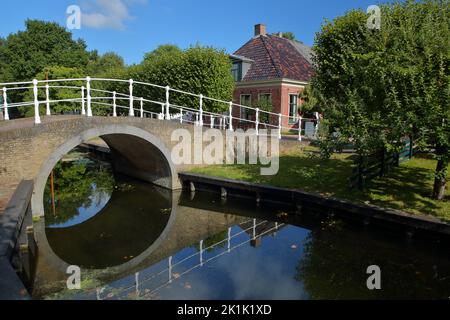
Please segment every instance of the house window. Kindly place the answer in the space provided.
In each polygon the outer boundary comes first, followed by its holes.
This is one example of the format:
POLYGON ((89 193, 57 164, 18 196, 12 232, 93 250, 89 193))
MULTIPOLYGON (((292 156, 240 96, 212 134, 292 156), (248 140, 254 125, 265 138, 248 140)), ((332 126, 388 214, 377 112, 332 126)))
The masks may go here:
POLYGON ((239 62, 233 62, 231 72, 234 80, 237 82, 241 81, 242 73, 242 64, 239 62))
MULTIPOLYGON (((246 106, 251 107, 251 95, 249 94, 242 94, 240 97, 240 103, 242 106, 246 106)), ((243 119, 248 119, 251 111, 251 109, 241 107, 240 110, 240 118, 243 119)))
POLYGON ((267 111, 265 112, 261 112, 260 111, 259 117, 259 121, 262 123, 269 123, 270 119, 269 115, 267 112, 272 112, 272 103, 271 94, 269 93, 260 93, 258 99, 258 103, 257 107, 262 111, 267 111))
POLYGON ((263 103, 271 104, 271 94, 269 93, 260 93, 259 96, 259 101, 263 103))
POLYGON ((292 124, 296 123, 297 122, 298 114, 298 95, 296 94, 290 94, 289 97, 289 123, 292 124))

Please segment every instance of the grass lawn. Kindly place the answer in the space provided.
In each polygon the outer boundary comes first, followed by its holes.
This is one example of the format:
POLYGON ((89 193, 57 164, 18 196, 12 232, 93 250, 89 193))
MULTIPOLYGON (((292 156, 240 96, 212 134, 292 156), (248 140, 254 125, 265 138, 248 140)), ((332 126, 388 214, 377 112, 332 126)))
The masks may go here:
POLYGON ((434 171, 437 161, 424 157, 416 157, 409 161, 403 163, 388 175, 382 178, 375 179, 367 183, 365 190, 349 189, 348 184, 348 179, 352 171, 352 156, 347 154, 334 154, 330 160, 321 160, 317 154, 317 149, 308 146, 304 150, 280 155, 280 166, 278 174, 273 176, 261 176, 258 165, 234 165, 212 166, 194 169, 193 172, 214 176, 282 187, 299 189, 353 201, 397 209, 412 213, 428 214, 450 220, 450 188, 447 188, 446 197, 444 201, 437 201, 430 198, 434 179, 434 171))

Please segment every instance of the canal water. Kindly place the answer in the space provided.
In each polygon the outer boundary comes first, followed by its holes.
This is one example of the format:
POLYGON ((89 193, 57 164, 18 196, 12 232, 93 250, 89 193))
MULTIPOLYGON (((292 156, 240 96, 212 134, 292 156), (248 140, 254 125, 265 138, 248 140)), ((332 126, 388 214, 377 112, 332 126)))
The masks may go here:
POLYGON ((433 242, 421 242, 405 237, 404 233, 387 232, 367 226, 355 225, 314 212, 295 213, 291 208, 276 204, 258 204, 251 199, 239 198, 223 200, 217 195, 207 193, 173 192, 114 174, 109 163, 81 150, 76 149, 65 157, 55 168, 45 191, 45 217, 35 222, 39 251, 32 296, 37 299, 319 299, 450 299, 450 257, 448 248, 433 242), (381 290, 369 290, 367 286, 367 267, 377 264, 381 271, 381 290), (69 266, 78 266, 80 271, 80 289, 68 289, 67 283, 74 284, 73 273, 67 273, 69 266))

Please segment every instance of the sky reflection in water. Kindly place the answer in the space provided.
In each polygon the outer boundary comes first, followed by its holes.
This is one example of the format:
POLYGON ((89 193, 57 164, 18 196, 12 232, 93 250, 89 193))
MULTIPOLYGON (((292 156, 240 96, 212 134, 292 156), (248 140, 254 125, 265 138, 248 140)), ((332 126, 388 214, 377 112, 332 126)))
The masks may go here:
MULTIPOLYGON (((47 252, 40 252, 41 260, 35 285, 35 298, 92 299, 345 299, 450 298, 450 260, 447 250, 431 246, 412 243, 401 236, 383 234, 348 225, 338 220, 328 220, 319 215, 293 215, 287 209, 276 206, 261 208, 245 199, 222 202, 214 195, 194 194, 176 194, 147 184, 125 179, 110 179, 113 173, 99 175, 93 165, 90 170, 95 169, 92 175, 81 169, 87 183, 61 183, 63 191, 70 193, 70 185, 78 186, 77 197, 61 197, 56 208, 58 213, 63 212, 61 218, 50 216, 46 232, 52 249, 64 261, 75 264, 83 261, 97 268, 105 268, 127 262, 132 262, 156 240, 167 225, 169 217, 175 213, 173 224, 164 239, 155 249, 130 268, 99 277, 94 269, 82 274, 88 286, 83 290, 71 291, 64 290, 65 274, 46 261, 47 252), (366 267, 372 264, 378 264, 382 270, 382 291, 369 291, 366 286, 366 267), (99 236, 106 232, 112 236, 108 241, 99 236), (204 264, 200 265, 200 241, 203 246, 202 256, 204 264), (228 253, 228 231, 230 227, 231 239, 228 253), (252 241, 254 222, 256 239, 252 241), (280 213, 287 214, 285 218, 278 218, 280 213)), ((63 171, 72 169, 68 165, 63 171)))

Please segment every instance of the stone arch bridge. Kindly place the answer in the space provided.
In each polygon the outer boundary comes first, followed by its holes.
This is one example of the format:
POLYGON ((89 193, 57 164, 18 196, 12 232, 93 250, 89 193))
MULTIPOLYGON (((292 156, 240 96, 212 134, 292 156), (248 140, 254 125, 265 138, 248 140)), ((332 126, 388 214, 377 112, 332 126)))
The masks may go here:
MULTIPOLYGON (((32 202, 32 209, 33 215, 43 216, 43 198, 46 181, 53 168, 65 154, 82 143, 97 137, 102 138, 110 148, 113 161, 113 166, 116 171, 174 190, 181 188, 178 178, 178 173, 200 165, 175 165, 171 159, 171 148, 180 142, 170 140, 173 130, 183 128, 187 130, 194 136, 194 129, 199 127, 188 124, 182 124, 176 121, 163 121, 156 119, 132 117, 96 117, 74 116, 45 116, 37 126, 31 118, 0 122, 0 195, 6 203, 15 188, 22 180, 34 180, 34 188, 32 202)), ((298 141, 281 139, 280 144, 280 152, 299 147, 298 141)))

